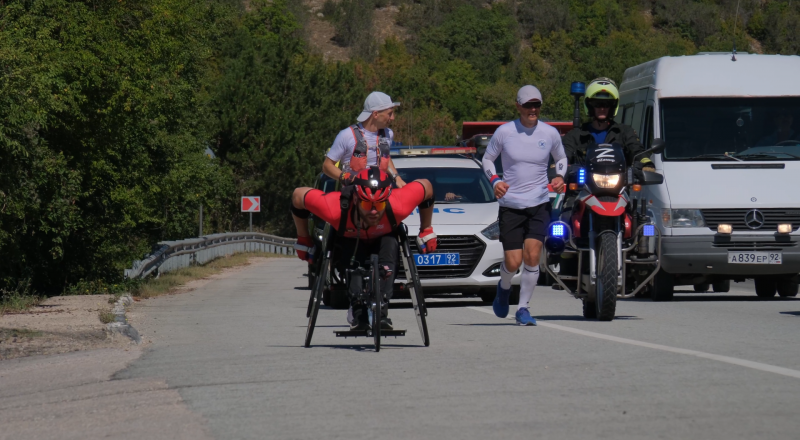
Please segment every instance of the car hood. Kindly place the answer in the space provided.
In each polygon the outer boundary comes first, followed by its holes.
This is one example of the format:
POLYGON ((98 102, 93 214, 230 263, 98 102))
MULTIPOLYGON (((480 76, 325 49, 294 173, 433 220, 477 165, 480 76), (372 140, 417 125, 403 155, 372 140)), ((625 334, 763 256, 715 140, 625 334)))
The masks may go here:
MULTIPOLYGON (((433 224, 434 228, 439 225, 472 225, 487 226, 497 220, 498 214, 498 202, 491 203, 471 204, 438 204, 434 206, 433 224)), ((409 226, 419 226, 420 220, 417 208, 413 213, 403 222, 409 226)))
POLYGON ((671 207, 675 209, 686 208, 702 209, 725 208, 781 208, 798 204, 790 195, 800 184, 800 162, 793 161, 745 162, 723 161, 712 165, 741 166, 786 164, 784 169, 762 169, 756 168, 726 169, 713 169, 711 162, 664 162, 662 166, 667 190, 669 194, 671 207))

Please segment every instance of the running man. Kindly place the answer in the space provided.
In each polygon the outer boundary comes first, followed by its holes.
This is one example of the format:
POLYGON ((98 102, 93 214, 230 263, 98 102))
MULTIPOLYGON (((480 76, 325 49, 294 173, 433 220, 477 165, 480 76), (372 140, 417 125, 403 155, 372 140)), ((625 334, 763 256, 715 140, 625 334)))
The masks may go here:
POLYGON ((563 193, 565 185, 563 178, 567 170, 567 160, 558 130, 539 120, 542 98, 540 91, 532 85, 527 85, 518 90, 516 104, 520 118, 499 127, 494 134, 482 159, 483 169, 493 185, 495 195, 500 203, 499 216, 500 239, 504 249, 504 260, 493 306, 495 315, 504 319, 508 314, 512 278, 524 262, 518 307, 515 317, 518 325, 536 325, 535 319, 531 317, 528 306, 539 277, 539 266, 542 247, 549 228, 551 206, 549 198, 547 170, 550 156, 554 158, 557 175, 550 182, 557 193, 563 193), (503 179, 497 176, 493 162, 500 155, 504 172, 503 179))
POLYGON ((394 109, 401 104, 394 101, 385 93, 374 91, 366 98, 362 112, 357 118, 358 123, 351 126, 339 132, 323 163, 323 172, 330 177, 348 184, 357 173, 369 166, 377 166, 390 176, 396 187, 400 188, 406 184, 399 176, 390 157, 390 149, 393 139, 393 131, 388 128, 390 124, 394 119, 394 109), (337 162, 342 164, 341 171, 337 166, 337 162))

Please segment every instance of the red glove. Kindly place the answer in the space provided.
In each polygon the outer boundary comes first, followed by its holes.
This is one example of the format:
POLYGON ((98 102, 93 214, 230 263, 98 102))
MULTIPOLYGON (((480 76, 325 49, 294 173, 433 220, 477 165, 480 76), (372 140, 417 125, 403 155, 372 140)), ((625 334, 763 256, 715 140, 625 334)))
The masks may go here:
POLYGON ((424 254, 431 253, 435 252, 437 247, 437 237, 431 226, 419 232, 416 240, 419 251, 424 254))
POLYGON ((315 247, 312 238, 309 236, 306 237, 298 237, 297 241, 294 246, 297 255, 299 259, 306 261, 313 264, 314 251, 315 247))

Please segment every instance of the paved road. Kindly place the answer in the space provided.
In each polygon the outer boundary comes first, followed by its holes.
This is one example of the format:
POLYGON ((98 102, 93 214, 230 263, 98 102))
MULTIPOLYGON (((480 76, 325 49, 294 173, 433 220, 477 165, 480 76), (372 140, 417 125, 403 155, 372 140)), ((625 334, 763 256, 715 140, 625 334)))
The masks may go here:
MULTIPOLYGON (((606 323, 583 320, 580 302, 561 292, 539 288, 534 296, 533 313, 540 321, 539 327, 519 327, 496 317, 475 299, 431 299, 429 318, 432 345, 422 348, 412 311, 399 305, 390 312, 398 328, 408 328, 408 336, 387 341, 380 353, 375 353, 367 339, 336 339, 331 331, 345 327, 345 311, 321 310, 313 348, 303 348, 307 292, 302 262, 277 258, 189 293, 146 301, 145 337, 155 341, 144 354, 115 376, 113 393, 129 400, 123 426, 113 434, 118 438, 163 438, 212 436, 221 439, 474 439, 501 438, 574 439, 586 438, 641 439, 798 439, 800 428, 800 300, 755 301, 752 284, 737 284, 729 295, 686 293, 671 303, 630 300, 618 304, 618 320, 606 323), (143 390, 161 397, 152 406, 143 390), (142 424, 138 431, 128 429, 136 419, 142 424)), ((37 408, 39 401, 29 399, 12 404, 0 394, 0 403, 7 408, 37 408)), ((67 437, 89 431, 87 422, 46 438, 67 437)), ((103 401, 87 393, 78 410, 103 401)), ((44 417, 42 426, 59 426, 62 422, 44 417)))
POLYGON ((390 312, 398 328, 408 328, 408 336, 388 341, 381 353, 374 353, 367 339, 337 339, 331 332, 346 325, 344 311, 321 310, 313 349, 302 348, 306 322, 304 315, 308 293, 300 261, 281 259, 217 282, 191 294, 169 297, 148 303, 153 329, 162 338, 117 378, 165 380, 218 438, 470 439, 505 438, 702 438, 706 439, 799 438, 800 422, 800 300, 755 301, 752 284, 735 284, 730 295, 678 295, 673 303, 630 300, 618 304, 618 319, 608 323, 583 320, 580 302, 561 292, 539 288, 532 309, 542 325, 522 328, 497 318, 475 299, 431 300, 429 318, 432 345, 422 348, 411 309, 396 308, 390 312))

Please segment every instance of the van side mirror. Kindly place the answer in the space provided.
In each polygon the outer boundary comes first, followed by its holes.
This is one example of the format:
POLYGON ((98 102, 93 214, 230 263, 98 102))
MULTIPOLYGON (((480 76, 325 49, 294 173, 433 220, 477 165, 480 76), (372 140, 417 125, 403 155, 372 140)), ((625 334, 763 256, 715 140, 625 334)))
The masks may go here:
POLYGON ((662 184, 664 180, 663 175, 655 172, 648 171, 642 170, 639 179, 639 184, 644 185, 655 185, 662 184))

